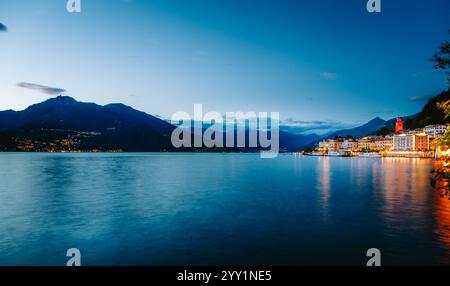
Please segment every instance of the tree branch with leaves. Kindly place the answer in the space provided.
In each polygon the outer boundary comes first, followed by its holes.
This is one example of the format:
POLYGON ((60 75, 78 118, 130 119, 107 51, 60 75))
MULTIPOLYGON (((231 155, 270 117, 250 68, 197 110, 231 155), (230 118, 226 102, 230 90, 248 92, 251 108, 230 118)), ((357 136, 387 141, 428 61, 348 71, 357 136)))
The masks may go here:
MULTIPOLYGON (((448 77, 447 79, 450 86, 450 72, 448 71, 450 68, 450 43, 449 41, 445 41, 440 45, 438 53, 437 51, 430 60, 434 62, 435 64, 435 69, 439 69, 442 70, 447 71, 446 73, 448 77)), ((448 32, 450 36, 450 29, 448 32)))
MULTIPOLYGON (((440 109, 444 110, 445 116, 445 118, 450 118, 450 100, 448 100, 437 104, 437 107, 440 109)), ((450 146, 450 131, 448 128, 447 130, 442 137, 441 137, 439 142, 441 146, 450 146)))

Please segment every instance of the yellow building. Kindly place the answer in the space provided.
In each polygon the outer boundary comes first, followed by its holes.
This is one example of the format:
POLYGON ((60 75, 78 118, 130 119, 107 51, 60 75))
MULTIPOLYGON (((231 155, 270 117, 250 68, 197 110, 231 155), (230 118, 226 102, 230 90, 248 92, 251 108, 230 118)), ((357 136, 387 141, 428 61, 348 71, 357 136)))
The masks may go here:
POLYGON ((393 139, 391 136, 381 137, 375 137, 374 148, 378 150, 383 150, 388 151, 392 149, 393 145, 393 139))
POLYGON ((426 151, 430 149, 429 144, 429 136, 425 133, 412 133, 410 134, 400 134, 394 135, 393 140, 393 150, 400 151, 426 151))
POLYGON ((357 141, 357 145, 359 150, 371 150, 375 148, 375 140, 371 137, 363 137, 357 141))

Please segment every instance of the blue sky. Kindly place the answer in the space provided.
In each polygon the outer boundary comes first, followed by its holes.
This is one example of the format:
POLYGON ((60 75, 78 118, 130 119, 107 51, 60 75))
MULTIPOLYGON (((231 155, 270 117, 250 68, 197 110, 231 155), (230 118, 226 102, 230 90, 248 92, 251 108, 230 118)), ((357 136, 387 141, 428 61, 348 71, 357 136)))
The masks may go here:
POLYGON ((382 14, 371 14, 366 11, 366 0, 310 0, 306 1, 209 0, 114 0, 108 1, 82 0, 82 14, 69 14, 66 10, 66 0, 0 0, 0 23, 7 27, 7 31, 0 31, 0 110, 9 109, 19 110, 53 96, 49 90, 30 87, 29 83, 66 90, 65 94, 78 100, 102 104, 121 102, 143 111, 167 118, 177 111, 193 112, 193 104, 202 103, 205 111, 278 111, 285 122, 302 130, 326 130, 357 125, 378 116, 385 119, 414 113, 420 110, 426 98, 447 88, 445 74, 433 70, 433 65, 428 60, 443 40, 448 39, 450 2, 446 0, 411 1, 397 0, 382 0, 382 14))

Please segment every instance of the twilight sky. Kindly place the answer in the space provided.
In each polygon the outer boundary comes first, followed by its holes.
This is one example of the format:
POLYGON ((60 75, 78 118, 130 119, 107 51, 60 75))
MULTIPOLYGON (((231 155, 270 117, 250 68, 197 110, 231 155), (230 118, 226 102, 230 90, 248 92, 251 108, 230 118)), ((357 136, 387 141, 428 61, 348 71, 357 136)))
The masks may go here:
POLYGON ((382 0, 382 14, 371 14, 366 11, 366 0, 299 0, 293 1, 243 0, 82 0, 82 13, 70 15, 66 10, 66 0, 0 0, 0 110, 9 109, 20 110, 62 92, 81 101, 103 104, 121 102, 148 113, 168 118, 177 110, 192 113, 194 104, 202 102, 205 111, 268 111, 278 111, 285 122, 301 130, 326 130, 357 125, 378 116, 385 119, 414 113, 420 110, 426 98, 446 89, 445 74, 433 70, 433 64, 428 61, 441 42, 448 39, 450 0, 382 0))

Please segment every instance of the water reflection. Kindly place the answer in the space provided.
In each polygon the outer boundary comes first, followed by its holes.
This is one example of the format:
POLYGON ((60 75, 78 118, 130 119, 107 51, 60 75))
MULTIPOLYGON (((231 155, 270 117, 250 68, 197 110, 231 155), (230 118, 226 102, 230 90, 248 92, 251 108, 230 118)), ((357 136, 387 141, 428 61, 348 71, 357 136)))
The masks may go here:
POLYGON ((261 160, 258 154, 96 154, 90 155, 0 154, 0 203, 0 265, 64 265, 66 248, 75 246, 83 249, 85 265, 229 265, 238 264, 261 265, 361 264, 369 247, 379 247, 382 251, 384 264, 450 264, 450 201, 433 190, 430 184, 431 160, 396 159, 307 157, 282 155, 273 160, 261 160))
POLYGON ((319 192, 320 196, 321 203, 320 204, 325 215, 327 214, 328 203, 330 196, 330 187, 331 175, 330 158, 326 157, 319 157, 317 161, 316 170, 317 174, 317 188, 319 192))
POLYGON ((436 192, 435 199, 435 211, 436 225, 435 232, 438 238, 442 245, 443 250, 447 255, 443 256, 441 263, 446 264, 450 264, 450 200, 449 185, 448 180, 444 177, 444 173, 448 172, 448 168, 443 161, 438 161, 433 163, 433 179, 432 183, 436 192))
POLYGON ((439 240, 442 244, 443 251, 447 254, 443 256, 443 261, 440 263, 446 264, 450 264, 450 200, 446 197, 436 196, 435 203, 436 203, 435 207, 436 227, 435 232, 439 240))
POLYGON ((420 230, 425 224, 429 208, 429 184, 430 180, 429 167, 431 161, 427 160, 400 158, 385 158, 381 160, 382 176, 378 177, 378 185, 374 189, 379 188, 383 190, 381 193, 383 200, 382 206, 385 219, 388 227, 393 229, 398 228, 420 230), (408 212, 408 216, 403 215, 408 212))

